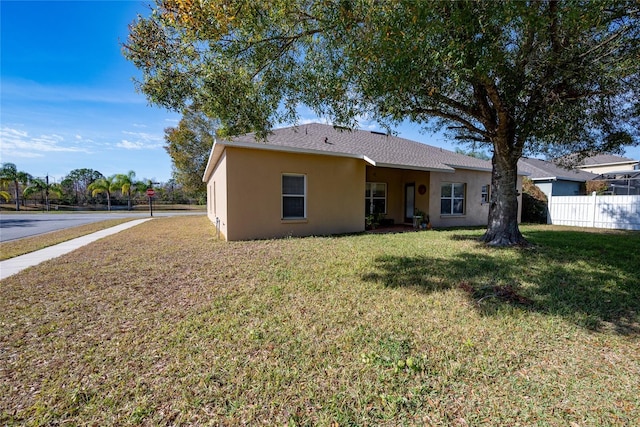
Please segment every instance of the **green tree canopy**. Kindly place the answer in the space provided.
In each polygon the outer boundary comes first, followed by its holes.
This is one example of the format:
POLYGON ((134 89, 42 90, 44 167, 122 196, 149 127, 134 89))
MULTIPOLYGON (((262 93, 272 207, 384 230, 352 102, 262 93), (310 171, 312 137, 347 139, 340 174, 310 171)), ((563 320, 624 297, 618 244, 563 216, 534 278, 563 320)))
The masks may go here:
POLYGON ((31 178, 28 183, 28 186, 24 189, 23 194, 25 198, 27 198, 34 194, 40 193, 44 196, 46 209, 48 212, 50 209, 49 198, 50 194, 53 194, 60 198, 63 194, 63 189, 59 184, 55 183, 50 183, 48 176, 46 179, 36 178, 31 178))
POLYGON ((128 204, 128 210, 132 210, 132 198, 136 193, 145 191, 147 187, 146 183, 142 181, 135 181, 136 172, 132 170, 125 174, 116 174, 115 177, 114 187, 119 188, 122 194, 127 196, 128 204))
POLYGON ((87 168, 82 168, 80 169, 74 169, 62 180, 61 185, 67 193, 73 194, 73 203, 81 204, 86 202, 87 197, 88 187, 91 183, 104 176, 98 171, 87 168))
POLYGON ((117 180, 117 175, 112 175, 112 176, 100 178, 94 181, 88 186, 88 190, 91 191, 92 196, 95 197, 96 195, 104 193, 107 199, 107 207, 108 211, 111 211, 111 197, 113 192, 120 189, 117 180))
POLYGON ((206 185, 202 180, 216 133, 217 123, 209 118, 203 113, 191 108, 186 108, 180 121, 178 127, 165 129, 166 150, 172 159, 174 169, 173 176, 177 183, 181 184, 185 191, 193 193, 206 193, 206 185))
POLYGON ((330 1, 285 0, 230 0, 224 1, 156 0, 156 7, 148 18, 139 17, 132 25, 124 54, 143 72, 138 87, 152 103, 179 111, 189 104, 220 121, 222 136, 252 131, 263 137, 277 123, 295 122, 300 103, 341 125, 356 126, 358 118, 367 115, 390 127, 407 119, 433 130, 444 130, 453 138, 491 146, 493 170, 488 229, 483 239, 494 246, 526 243, 517 226, 517 162, 521 155, 544 152, 552 155, 618 150, 623 144, 637 144, 640 131, 640 8, 637 1, 484 1, 352 0, 330 1))
POLYGON ((18 170, 16 165, 12 163, 3 163, 0 169, 0 182, 3 184, 12 184, 14 189, 14 195, 16 211, 20 211, 20 184, 26 185, 31 178, 31 175, 26 172, 18 170))

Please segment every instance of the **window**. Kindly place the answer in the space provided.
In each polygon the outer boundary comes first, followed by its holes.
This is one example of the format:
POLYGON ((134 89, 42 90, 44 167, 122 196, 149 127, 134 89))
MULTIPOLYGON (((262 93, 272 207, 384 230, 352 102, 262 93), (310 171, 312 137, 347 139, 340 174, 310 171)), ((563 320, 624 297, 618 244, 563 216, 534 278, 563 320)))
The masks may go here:
POLYGON ((387 187, 386 183, 380 183, 366 182, 365 199, 365 213, 367 214, 387 213, 386 206, 386 201, 387 187))
POLYGON ((483 185, 481 189, 481 204, 485 204, 489 203, 490 189, 490 185, 483 185))
POLYGON ((460 215, 464 214, 465 188, 465 183, 443 183, 441 186, 441 215, 460 215))
POLYGON ((306 179, 305 175, 283 174, 282 177, 282 219, 299 219, 306 218, 306 179))

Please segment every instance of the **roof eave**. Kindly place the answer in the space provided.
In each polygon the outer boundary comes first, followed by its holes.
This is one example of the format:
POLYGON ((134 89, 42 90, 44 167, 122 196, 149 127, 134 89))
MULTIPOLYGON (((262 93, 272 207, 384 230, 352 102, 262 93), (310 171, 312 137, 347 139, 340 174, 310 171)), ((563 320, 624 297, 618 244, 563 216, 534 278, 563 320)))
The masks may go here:
POLYGON ((205 178, 208 178, 207 173, 211 167, 212 170, 218 159, 214 155, 214 153, 216 146, 223 147, 231 147, 283 152, 292 153, 321 155, 339 157, 360 159, 376 167, 376 162, 368 157, 362 154, 347 153, 332 151, 317 150, 279 145, 273 145, 265 143, 220 141, 217 141, 214 145, 205 174, 205 178))
POLYGON ((488 167, 470 166, 466 166, 451 164, 445 164, 448 166, 454 169, 461 169, 477 171, 486 172, 492 172, 492 168, 488 167))
POLYGON ((378 163, 373 165, 376 166, 397 169, 410 170, 414 170, 432 172, 455 173, 455 169, 444 166, 446 168, 426 167, 416 166, 400 164, 386 163, 378 163))
POLYGON ((632 165, 638 163, 638 161, 636 160, 628 160, 626 161, 613 162, 603 163, 595 163, 591 164, 577 165, 576 168, 582 169, 586 168, 597 167, 606 167, 618 165, 627 164, 632 165))
POLYGON ((202 178, 203 182, 207 182, 215 167, 221 155, 224 150, 224 144, 220 143, 214 139, 214 143, 212 147, 206 167, 202 178))

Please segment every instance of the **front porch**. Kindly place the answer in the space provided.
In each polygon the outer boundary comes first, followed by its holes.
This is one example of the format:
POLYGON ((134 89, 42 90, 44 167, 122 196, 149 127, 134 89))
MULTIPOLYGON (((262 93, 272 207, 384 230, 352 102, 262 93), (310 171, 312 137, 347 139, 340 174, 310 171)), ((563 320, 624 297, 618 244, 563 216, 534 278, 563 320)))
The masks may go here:
POLYGON ((366 171, 365 216, 372 214, 394 223, 390 226, 380 221, 380 225, 377 229, 383 228, 388 229, 403 228, 414 231, 414 217, 418 211, 425 215, 429 215, 430 199, 430 172, 414 170, 367 166, 366 171))

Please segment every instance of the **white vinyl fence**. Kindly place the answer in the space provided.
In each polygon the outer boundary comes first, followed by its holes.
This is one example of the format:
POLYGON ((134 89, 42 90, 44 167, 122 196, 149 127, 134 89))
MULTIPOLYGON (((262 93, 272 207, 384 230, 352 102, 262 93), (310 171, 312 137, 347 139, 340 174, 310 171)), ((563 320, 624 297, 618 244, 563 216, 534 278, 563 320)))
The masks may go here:
POLYGON ((553 196, 549 198, 548 205, 549 213, 548 222, 555 225, 562 225, 616 229, 640 230, 640 195, 609 195, 597 196, 595 192, 589 196, 553 196))

